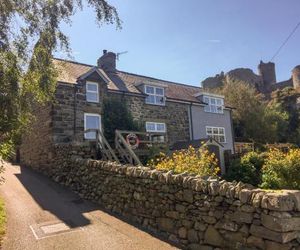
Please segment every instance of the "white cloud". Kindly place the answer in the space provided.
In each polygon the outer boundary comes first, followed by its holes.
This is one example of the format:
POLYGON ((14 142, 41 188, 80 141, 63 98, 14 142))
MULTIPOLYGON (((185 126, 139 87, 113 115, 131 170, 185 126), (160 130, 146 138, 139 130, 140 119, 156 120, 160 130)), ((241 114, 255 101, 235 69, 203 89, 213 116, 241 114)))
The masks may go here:
POLYGON ((206 42, 215 43, 221 43, 221 40, 217 39, 210 39, 205 41, 208 41, 206 42))

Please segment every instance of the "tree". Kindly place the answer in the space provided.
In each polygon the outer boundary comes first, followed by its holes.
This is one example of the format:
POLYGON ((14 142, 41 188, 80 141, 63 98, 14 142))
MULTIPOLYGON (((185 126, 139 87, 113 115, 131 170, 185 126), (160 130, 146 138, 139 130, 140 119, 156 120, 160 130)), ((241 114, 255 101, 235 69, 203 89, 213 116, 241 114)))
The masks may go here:
MULTIPOLYGON (((43 0, 39 1, 29 0, 4 0, 0 2, 0 155, 6 156, 18 139, 21 132, 29 122, 31 117, 31 108, 33 103, 43 103, 50 100, 55 90, 56 78, 57 73, 52 62, 52 56, 53 52, 59 49, 64 51, 71 55, 68 38, 59 27, 62 22, 71 23, 71 17, 79 10, 83 9, 83 0, 43 0)), ((121 28, 121 22, 118 16, 116 9, 105 0, 86 0, 86 3, 96 11, 96 19, 99 25, 106 23, 116 23, 117 27, 121 28)))
POLYGON ((284 135, 281 135, 281 141, 286 142, 296 143, 296 144, 300 145, 300 128, 299 109, 297 103, 298 98, 299 100, 300 94, 296 90, 291 87, 288 87, 281 90, 277 90, 272 93, 272 99, 269 104, 269 106, 274 107, 276 107, 286 114, 287 119, 286 120, 287 123, 286 128, 284 135))
POLYGON ((262 95, 257 93, 256 89, 243 81, 225 81, 224 86, 216 91, 225 96, 225 101, 227 105, 234 107, 233 114, 233 121, 235 136, 247 140, 252 140, 261 143, 269 143, 278 142, 285 132, 287 125, 287 115, 280 107, 280 105, 269 105, 262 95))

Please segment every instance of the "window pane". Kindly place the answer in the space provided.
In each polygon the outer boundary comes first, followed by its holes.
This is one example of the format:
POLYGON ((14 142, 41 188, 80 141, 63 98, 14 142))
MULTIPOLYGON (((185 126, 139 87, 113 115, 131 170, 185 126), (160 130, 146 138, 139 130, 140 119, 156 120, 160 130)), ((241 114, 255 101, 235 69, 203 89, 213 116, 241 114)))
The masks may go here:
POLYGON ((221 135, 219 137, 219 141, 220 143, 224 143, 225 141, 225 136, 221 135))
POLYGON ((209 104, 209 98, 208 97, 204 97, 204 102, 208 104, 209 104))
POLYGON ((165 124, 161 123, 158 123, 157 126, 157 131, 162 132, 166 131, 165 130, 165 124))
POLYGON ((218 128, 213 128, 213 134, 218 134, 218 128))
POLYGON ((149 94, 154 94, 154 88, 150 86, 146 86, 146 93, 149 94))
POLYGON ((211 105, 210 107, 210 111, 214 113, 217 113, 217 107, 215 105, 211 105))
POLYGON ((212 134, 212 129, 213 128, 210 127, 206 128, 207 134, 212 134))
POLYGON ((164 142, 165 140, 163 135, 158 135, 160 136, 155 136, 151 137, 153 138, 153 142, 164 142))
POLYGON ((153 123, 147 122, 146 125, 146 129, 147 133, 149 131, 155 131, 155 123, 153 123))
POLYGON ((98 94, 97 93, 87 92, 86 95, 87 101, 92 102, 97 102, 98 100, 98 94))
POLYGON ((216 99, 216 104, 218 105, 222 105, 222 103, 221 99, 216 99))
MULTIPOLYGON (((100 129, 100 121, 98 116, 91 116, 87 115, 86 118, 86 123, 85 121, 86 128, 85 126, 86 131, 88 129, 100 129)), ((86 133, 85 138, 90 139, 95 139, 96 137, 96 132, 88 132, 90 133, 86 133)))
POLYGON ((150 95, 146 97, 146 103, 150 103, 154 104, 155 102, 155 97, 152 95, 150 95))
POLYGON ((164 97, 162 96, 155 96, 155 103, 158 104, 164 104, 164 97))
POLYGON ((91 84, 87 83, 87 90, 90 91, 97 91, 97 85, 95 84, 91 84))
POLYGON ((219 134, 222 134, 223 136, 224 132, 224 128, 219 128, 219 134))
POLYGON ((161 88, 156 88, 156 94, 159 95, 164 95, 164 90, 161 88))
POLYGON ((214 104, 212 105, 216 104, 216 99, 212 98, 210 100, 211 104, 214 104))

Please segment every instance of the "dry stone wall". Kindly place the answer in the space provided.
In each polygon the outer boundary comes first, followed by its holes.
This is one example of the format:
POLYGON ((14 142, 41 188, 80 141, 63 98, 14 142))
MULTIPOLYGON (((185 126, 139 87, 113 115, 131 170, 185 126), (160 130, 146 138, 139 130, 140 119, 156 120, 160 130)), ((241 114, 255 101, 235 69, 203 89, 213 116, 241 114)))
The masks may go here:
POLYGON ((266 191, 254 188, 250 185, 202 178, 192 175, 165 173, 144 167, 127 166, 114 163, 74 157, 75 153, 66 146, 57 148, 56 167, 52 168, 51 176, 58 182, 69 187, 82 197, 98 203, 107 209, 135 223, 139 224, 148 231, 158 234, 183 248, 192 249, 266 249, 270 250, 283 249, 300 249, 300 191, 266 191))

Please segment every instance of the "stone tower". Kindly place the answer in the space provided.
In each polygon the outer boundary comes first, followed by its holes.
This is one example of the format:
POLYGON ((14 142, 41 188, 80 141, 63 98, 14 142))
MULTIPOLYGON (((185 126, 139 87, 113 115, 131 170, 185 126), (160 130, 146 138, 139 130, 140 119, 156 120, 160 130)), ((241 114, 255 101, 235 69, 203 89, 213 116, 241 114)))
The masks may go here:
POLYGON ((260 61, 260 63, 258 66, 259 75, 263 78, 262 79, 265 90, 266 91, 270 90, 270 87, 271 85, 276 83, 276 77, 275 68, 275 64, 272 62, 265 63, 262 61, 260 61))
POLYGON ((300 65, 296 66, 292 71, 292 77, 293 85, 294 89, 299 89, 300 87, 300 65))

